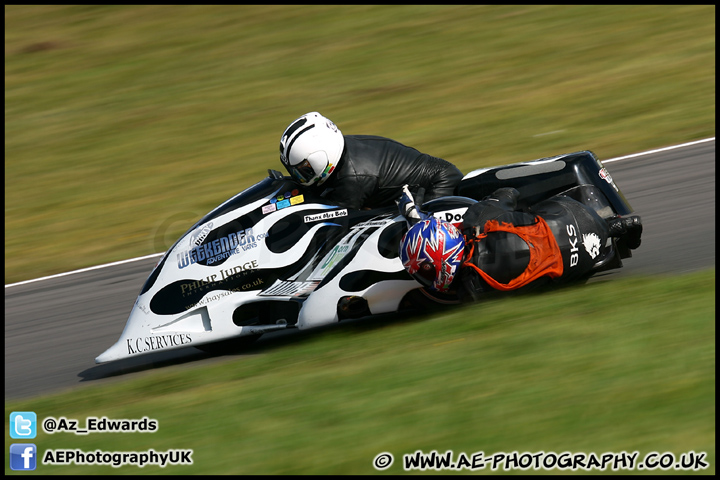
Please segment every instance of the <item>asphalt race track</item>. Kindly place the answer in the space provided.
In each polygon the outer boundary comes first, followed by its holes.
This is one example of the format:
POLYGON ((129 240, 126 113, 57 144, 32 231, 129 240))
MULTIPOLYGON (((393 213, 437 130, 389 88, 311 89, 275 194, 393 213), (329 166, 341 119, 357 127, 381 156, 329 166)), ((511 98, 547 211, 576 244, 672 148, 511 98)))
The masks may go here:
MULTIPOLYGON (((97 366, 93 359, 117 341, 139 291, 159 257, 18 285, 5 286, 5 399, 15 400, 128 377, 150 368, 161 368, 171 365, 221 361, 224 357, 212 357, 191 347, 177 351, 153 354, 97 366)), ((694 145, 608 162, 606 167, 637 213, 642 216, 644 227, 643 242, 632 258, 624 260, 625 269, 604 274, 603 279, 636 274, 666 274, 685 273, 715 267, 715 139, 694 145)), ((272 346, 273 336, 289 335, 283 332, 266 336, 259 340, 272 346)))

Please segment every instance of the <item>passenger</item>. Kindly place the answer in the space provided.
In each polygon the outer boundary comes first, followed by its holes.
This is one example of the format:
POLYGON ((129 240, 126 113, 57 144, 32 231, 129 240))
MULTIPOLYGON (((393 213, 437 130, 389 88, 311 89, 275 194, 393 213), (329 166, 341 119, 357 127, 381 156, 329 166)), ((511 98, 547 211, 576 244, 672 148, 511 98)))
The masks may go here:
POLYGON ((400 243, 400 258, 406 270, 421 284, 439 292, 454 290, 462 300, 479 300, 484 292, 516 290, 527 286, 553 282, 562 283, 586 278, 600 261, 613 254, 608 237, 622 237, 629 248, 637 249, 641 242, 642 228, 641 217, 634 215, 603 220, 592 209, 569 197, 555 196, 534 206, 527 212, 517 210, 518 191, 513 188, 501 188, 483 200, 469 206, 462 219, 461 230, 451 223, 444 222, 420 212, 407 188, 398 203, 401 214, 405 215, 410 227, 400 243))

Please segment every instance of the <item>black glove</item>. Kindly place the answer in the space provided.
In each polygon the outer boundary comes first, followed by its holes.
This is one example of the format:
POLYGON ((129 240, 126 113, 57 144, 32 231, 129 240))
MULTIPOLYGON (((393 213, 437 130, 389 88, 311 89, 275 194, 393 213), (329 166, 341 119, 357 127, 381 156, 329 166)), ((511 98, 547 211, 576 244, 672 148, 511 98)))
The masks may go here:
POLYGON ((641 243, 641 237, 643 228, 640 216, 634 215, 624 217, 615 217, 607 220, 609 232, 609 236, 624 238, 626 245, 631 249, 635 249, 639 247, 641 243))

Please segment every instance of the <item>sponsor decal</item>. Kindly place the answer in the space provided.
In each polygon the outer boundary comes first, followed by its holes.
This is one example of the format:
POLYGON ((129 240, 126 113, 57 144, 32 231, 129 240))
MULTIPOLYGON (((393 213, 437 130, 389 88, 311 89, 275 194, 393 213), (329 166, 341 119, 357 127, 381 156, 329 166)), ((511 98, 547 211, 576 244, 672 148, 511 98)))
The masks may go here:
POLYGON ((335 218, 347 216, 348 214, 347 208, 340 210, 335 210, 321 213, 312 215, 308 215, 304 216, 304 222, 307 223, 319 221, 324 220, 330 220, 335 218))
POLYGON ((358 229, 376 227, 382 227, 386 225, 392 221, 389 217, 385 219, 377 220, 372 220, 364 222, 359 223, 351 227, 351 229, 358 229))
POLYGON ((222 298, 233 294, 239 292, 256 289, 264 283, 264 280, 261 278, 256 278, 254 281, 243 284, 238 287, 229 289, 231 290, 222 291, 215 295, 208 297, 203 298, 202 300, 194 304, 192 304, 186 307, 186 310, 188 310, 206 305, 222 298))
MULTIPOLYGON (((201 279, 189 278, 178 280, 165 286, 154 294, 149 304, 151 312, 158 315, 172 315, 185 311, 189 305, 193 305, 212 292, 220 290, 232 290, 246 285, 261 277, 257 259, 240 264, 236 264, 221 268, 217 267, 213 268, 213 274, 201 279)), ((257 290, 263 288, 258 286, 257 290)))
POLYGON ((582 236, 583 240, 583 244, 586 250, 593 260, 599 255, 600 251, 600 238, 594 233, 589 233, 582 236))
POLYGON ((212 229, 214 223, 210 222, 204 226, 200 232, 196 237, 194 236, 191 237, 190 242, 197 246, 201 244, 205 239, 212 229))
POLYGON ((277 210, 277 207, 275 203, 271 203, 262 207, 262 213, 265 214, 273 212, 277 210))
POLYGON ((295 282, 278 280, 268 289, 258 294, 261 296, 291 296, 295 297, 308 295, 310 293, 315 289, 320 282, 318 281, 295 282))
POLYGON ((467 208, 461 208, 443 212, 437 212, 433 214, 434 217, 444 222, 451 223, 459 229, 463 221, 463 216, 467 210, 467 208))
POLYGON ((577 232, 576 227, 572 224, 566 225, 566 230, 569 237, 570 247, 571 245, 570 267, 574 267, 578 264, 579 260, 579 250, 577 246, 578 242, 577 232))
POLYGON ((344 257, 350 249, 350 245, 336 245, 330 253, 325 261, 321 266, 319 275, 323 277, 344 257))
POLYGON ((140 310, 146 315, 151 313, 147 305, 136 302, 137 305, 140 310))
POLYGON ((262 207, 262 213, 267 214, 290 206, 299 204, 304 202, 304 196, 299 194, 298 188, 293 190, 269 199, 270 203, 262 207))
POLYGON ((177 259, 178 267, 181 269, 198 262, 206 261, 207 265, 211 265, 227 258, 236 253, 257 247, 257 240, 267 237, 267 233, 263 233, 254 235, 252 228, 247 228, 214 240, 206 244, 196 246, 190 249, 177 253, 177 259))
POLYGON ((606 168, 602 167, 599 172, 599 176, 612 186, 617 191, 618 189, 613 180, 610 174, 606 168))
POLYGON ((612 178, 611 176, 605 167, 604 167, 600 169, 599 173, 600 177, 604 179, 606 182, 610 183, 612 182, 612 178))
POLYGON ((181 334, 171 334, 127 339, 127 344, 128 354, 134 354, 157 350, 158 350, 170 347, 190 344, 192 340, 189 334, 181 334))
POLYGON ((204 290, 219 288, 219 285, 214 285, 224 281, 234 275, 256 269, 258 268, 258 264, 257 259, 234 267, 225 269, 221 268, 219 275, 217 274, 210 275, 206 278, 191 282, 183 283, 181 286, 181 293, 183 297, 195 294, 204 290))

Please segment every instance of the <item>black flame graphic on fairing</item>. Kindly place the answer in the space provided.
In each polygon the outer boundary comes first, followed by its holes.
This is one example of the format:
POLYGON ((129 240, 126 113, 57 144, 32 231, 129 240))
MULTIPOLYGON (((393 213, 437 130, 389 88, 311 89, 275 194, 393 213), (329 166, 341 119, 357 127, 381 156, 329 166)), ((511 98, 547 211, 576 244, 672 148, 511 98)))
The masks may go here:
MULTIPOLYGON (((246 291, 261 290, 271 285, 278 279, 288 279, 309 263, 315 255, 317 263, 333 243, 327 240, 337 238, 338 232, 329 232, 327 227, 335 227, 334 230, 345 231, 337 224, 328 224, 315 231, 304 253, 294 262, 286 266, 269 269, 256 262, 241 263, 233 267, 219 268, 212 268, 213 274, 203 279, 182 279, 166 285, 155 294, 150 302, 150 308, 153 313, 161 315, 172 315, 181 313, 193 307, 207 294, 214 291, 246 291)), ((253 248, 265 248, 274 254, 282 254, 294 246, 308 233, 314 224, 308 224, 303 221, 304 216, 326 211, 326 209, 303 209, 279 220, 267 230, 267 235, 260 241, 264 243, 253 248)), ((230 232, 251 229, 261 217, 252 212, 211 231, 200 245, 207 244, 225 236, 230 232)), ((196 263, 206 266, 215 267, 224 264, 239 252, 207 265, 207 259, 196 263)))
MULTIPOLYGON (((260 291, 269 287, 278 280, 305 281, 321 260, 349 230, 350 226, 358 224, 394 209, 367 211, 350 210, 347 215, 322 223, 312 234, 312 238, 303 254, 284 267, 268 268, 261 263, 253 264, 237 261, 244 246, 248 249, 262 248, 273 255, 281 255, 299 243, 319 222, 305 222, 306 217, 329 211, 333 208, 307 190, 283 177, 271 177, 250 188, 216 208, 189 230, 188 235, 202 225, 262 198, 271 199, 277 192, 298 188, 305 197, 305 204, 316 203, 327 205, 323 208, 301 208, 280 218, 264 232, 257 228, 258 223, 267 216, 258 208, 221 225, 201 235, 191 249, 202 248, 208 253, 212 251, 215 255, 196 255, 192 263, 207 267, 208 274, 201 278, 187 278, 175 281, 162 287, 149 302, 150 311, 159 315, 175 315, 193 308, 207 295, 232 291, 260 291), (230 245, 239 250, 230 251, 230 245)), ((377 248, 382 255, 390 259, 397 255, 397 246, 405 225, 399 223, 386 229, 377 248)), ((190 265, 189 257, 183 257, 186 253, 176 248, 178 241, 154 270, 143 289, 143 294, 152 288, 161 270, 167 267, 166 258, 171 255, 177 256, 179 270, 190 265)), ((373 271, 371 265, 370 268, 352 275, 342 283, 358 287, 387 279, 387 273, 373 271)), ((336 275, 354 257, 354 252, 330 273, 336 275)), ((393 278, 405 275, 404 270, 389 275, 393 278)), ((376 229, 371 229, 366 232, 366 237, 376 229)), ((327 277, 317 288, 327 283, 327 277)))

